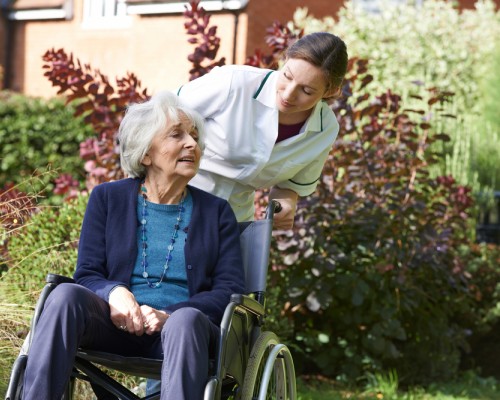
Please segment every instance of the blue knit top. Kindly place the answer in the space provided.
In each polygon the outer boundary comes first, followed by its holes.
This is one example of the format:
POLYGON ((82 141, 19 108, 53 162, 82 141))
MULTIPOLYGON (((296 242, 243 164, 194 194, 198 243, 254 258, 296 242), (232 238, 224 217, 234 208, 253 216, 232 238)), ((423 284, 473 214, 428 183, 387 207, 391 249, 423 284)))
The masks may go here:
MULTIPOLYGON (((187 237, 187 228, 191 218, 193 207, 192 197, 189 190, 184 202, 185 210, 182 214, 182 219, 178 233, 171 256, 166 273, 160 286, 156 288, 149 287, 147 280, 143 276, 142 251, 138 252, 130 282, 130 288, 137 301, 141 305, 148 305, 153 308, 163 310, 169 306, 189 299, 189 292, 187 282, 186 264, 184 253, 184 247, 187 237)), ((148 280, 153 283, 159 282, 163 272, 167 250, 179 214, 178 205, 152 203, 147 200, 147 223, 146 227, 147 247, 147 266, 148 280)), ((143 215, 143 199, 140 194, 137 204, 137 216, 143 215)), ((141 226, 137 230, 137 238, 138 248, 142 249, 141 226)))

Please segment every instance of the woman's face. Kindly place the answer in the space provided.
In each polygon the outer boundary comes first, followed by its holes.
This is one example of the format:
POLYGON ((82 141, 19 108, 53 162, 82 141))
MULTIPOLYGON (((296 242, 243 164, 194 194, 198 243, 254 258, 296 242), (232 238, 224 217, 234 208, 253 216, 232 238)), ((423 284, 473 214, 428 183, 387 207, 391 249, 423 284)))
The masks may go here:
POLYGON ((302 59, 288 59, 280 71, 277 86, 277 95, 276 100, 278 109, 281 113, 288 114, 308 111, 312 109, 321 99, 325 97, 327 89, 327 83, 324 75, 321 69, 302 59))
POLYGON ((148 170, 148 175, 153 174, 163 176, 169 179, 176 179, 181 178, 182 181, 189 181, 197 173, 199 166, 201 154, 201 150, 198 144, 198 133, 196 128, 185 114, 180 113, 179 118, 179 123, 175 124, 169 124, 164 132, 157 134, 154 138, 150 148, 143 161, 148 170))

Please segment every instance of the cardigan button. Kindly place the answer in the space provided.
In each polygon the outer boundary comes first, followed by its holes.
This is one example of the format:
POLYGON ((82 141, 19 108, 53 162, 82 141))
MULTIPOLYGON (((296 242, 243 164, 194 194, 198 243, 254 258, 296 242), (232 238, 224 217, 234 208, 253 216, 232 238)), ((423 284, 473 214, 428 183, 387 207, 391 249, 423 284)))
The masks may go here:
POLYGON ((192 269, 192 265, 187 265, 187 269, 191 270, 192 269))

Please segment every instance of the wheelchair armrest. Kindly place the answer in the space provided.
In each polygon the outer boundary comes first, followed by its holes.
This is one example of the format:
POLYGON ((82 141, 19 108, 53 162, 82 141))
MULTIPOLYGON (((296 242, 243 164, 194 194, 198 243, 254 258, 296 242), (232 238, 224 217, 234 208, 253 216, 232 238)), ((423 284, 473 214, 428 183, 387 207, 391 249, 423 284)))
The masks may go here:
POLYGON ((246 295, 240 294, 232 294, 230 300, 234 303, 239 307, 258 316, 263 316, 265 313, 265 309, 263 305, 256 300, 246 295))
POLYGON ((75 283, 75 280, 69 277, 64 276, 51 273, 49 273, 46 277, 46 283, 58 284, 65 283, 75 283))

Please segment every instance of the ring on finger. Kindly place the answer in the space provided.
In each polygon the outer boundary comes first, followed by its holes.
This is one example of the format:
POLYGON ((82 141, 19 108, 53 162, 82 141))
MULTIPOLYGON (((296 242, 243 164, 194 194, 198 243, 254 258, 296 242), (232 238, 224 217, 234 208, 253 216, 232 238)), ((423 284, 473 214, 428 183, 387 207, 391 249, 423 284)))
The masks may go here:
POLYGON ((127 326, 125 325, 120 325, 118 328, 121 330, 125 331, 126 329, 127 331, 127 326))

